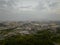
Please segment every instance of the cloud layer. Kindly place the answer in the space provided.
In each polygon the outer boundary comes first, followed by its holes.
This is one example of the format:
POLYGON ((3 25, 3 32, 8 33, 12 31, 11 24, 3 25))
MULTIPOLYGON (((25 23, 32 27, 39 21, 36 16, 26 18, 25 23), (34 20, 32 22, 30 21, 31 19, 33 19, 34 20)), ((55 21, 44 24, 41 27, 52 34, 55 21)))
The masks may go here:
POLYGON ((60 0, 0 0, 0 20, 28 20, 26 19, 30 20, 60 20, 60 0), (55 19, 53 19, 53 18, 54 18, 55 19))

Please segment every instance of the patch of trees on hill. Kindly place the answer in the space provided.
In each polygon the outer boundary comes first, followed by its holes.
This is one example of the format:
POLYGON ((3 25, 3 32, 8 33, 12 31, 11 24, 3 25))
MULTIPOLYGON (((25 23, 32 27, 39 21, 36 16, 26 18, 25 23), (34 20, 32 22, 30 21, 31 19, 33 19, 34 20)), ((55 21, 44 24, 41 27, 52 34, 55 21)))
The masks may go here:
POLYGON ((12 37, 6 37, 5 39, 0 41, 0 45, 54 45, 58 43, 60 43, 60 35, 57 35, 57 33, 52 32, 48 30, 44 30, 42 31, 38 31, 34 34, 24 35, 19 34, 11 36, 12 37))

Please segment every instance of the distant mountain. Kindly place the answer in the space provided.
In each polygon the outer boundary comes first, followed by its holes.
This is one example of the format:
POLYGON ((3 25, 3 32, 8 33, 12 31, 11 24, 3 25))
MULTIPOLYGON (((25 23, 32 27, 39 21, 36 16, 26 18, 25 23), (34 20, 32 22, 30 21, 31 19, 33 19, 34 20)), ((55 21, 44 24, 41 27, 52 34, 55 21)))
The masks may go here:
POLYGON ((0 27, 6 27, 6 25, 2 23, 0 23, 0 27))

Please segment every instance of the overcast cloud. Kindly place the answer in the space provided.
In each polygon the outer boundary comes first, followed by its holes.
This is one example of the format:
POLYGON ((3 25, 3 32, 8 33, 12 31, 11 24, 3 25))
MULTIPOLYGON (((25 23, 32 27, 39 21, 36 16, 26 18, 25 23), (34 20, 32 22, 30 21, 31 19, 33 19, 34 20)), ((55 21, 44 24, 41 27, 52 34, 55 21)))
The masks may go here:
POLYGON ((18 21, 23 20, 59 20, 60 22, 60 0, 0 0, 0 20, 4 20, 2 21, 9 20, 14 20, 18 21))

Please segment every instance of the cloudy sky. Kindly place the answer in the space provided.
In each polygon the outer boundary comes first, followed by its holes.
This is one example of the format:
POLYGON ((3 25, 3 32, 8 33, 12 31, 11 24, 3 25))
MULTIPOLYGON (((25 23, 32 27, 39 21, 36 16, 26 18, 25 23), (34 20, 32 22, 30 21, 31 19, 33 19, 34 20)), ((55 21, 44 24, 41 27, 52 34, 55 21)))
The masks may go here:
POLYGON ((60 0, 0 0, 0 20, 6 21, 7 20, 12 20, 16 21, 15 20, 17 21, 24 20, 22 21, 27 20, 59 20, 60 22, 60 0))

